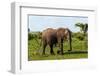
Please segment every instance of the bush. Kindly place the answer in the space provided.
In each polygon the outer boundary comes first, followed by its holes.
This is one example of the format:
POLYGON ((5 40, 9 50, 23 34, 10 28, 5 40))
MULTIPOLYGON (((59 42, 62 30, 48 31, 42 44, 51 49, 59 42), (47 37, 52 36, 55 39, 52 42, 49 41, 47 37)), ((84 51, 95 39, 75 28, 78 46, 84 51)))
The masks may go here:
POLYGON ((79 40, 84 40, 86 35, 83 34, 83 33, 77 32, 79 33, 73 33, 72 36, 73 38, 77 38, 79 40))
POLYGON ((40 32, 31 32, 29 33, 28 34, 28 40, 30 40, 34 38, 41 39, 42 35, 42 33, 40 32))
POLYGON ((28 40, 30 40, 34 38, 33 34, 32 33, 28 33, 28 40))
POLYGON ((34 38, 38 38, 37 34, 29 33, 28 34, 28 40, 30 40, 34 38))

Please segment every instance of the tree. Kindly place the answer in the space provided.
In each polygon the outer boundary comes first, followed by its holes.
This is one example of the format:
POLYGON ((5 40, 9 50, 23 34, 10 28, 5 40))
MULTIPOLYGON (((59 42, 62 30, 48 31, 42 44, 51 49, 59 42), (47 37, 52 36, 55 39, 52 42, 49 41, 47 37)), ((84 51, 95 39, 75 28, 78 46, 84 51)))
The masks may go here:
POLYGON ((84 24, 84 33, 87 33, 88 29, 88 24, 86 24, 88 23, 84 24))
POLYGON ((85 24, 81 23, 76 23, 75 26, 80 28, 80 32, 85 34, 88 30, 88 24, 86 22, 85 24))

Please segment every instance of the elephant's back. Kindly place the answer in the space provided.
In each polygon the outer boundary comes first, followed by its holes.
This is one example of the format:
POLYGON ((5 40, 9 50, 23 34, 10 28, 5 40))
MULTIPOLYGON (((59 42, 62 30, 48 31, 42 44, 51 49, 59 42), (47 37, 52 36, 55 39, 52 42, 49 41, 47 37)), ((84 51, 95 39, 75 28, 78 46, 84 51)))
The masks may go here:
POLYGON ((48 28, 42 32, 42 36, 47 36, 48 37, 56 34, 56 30, 51 28, 48 28))

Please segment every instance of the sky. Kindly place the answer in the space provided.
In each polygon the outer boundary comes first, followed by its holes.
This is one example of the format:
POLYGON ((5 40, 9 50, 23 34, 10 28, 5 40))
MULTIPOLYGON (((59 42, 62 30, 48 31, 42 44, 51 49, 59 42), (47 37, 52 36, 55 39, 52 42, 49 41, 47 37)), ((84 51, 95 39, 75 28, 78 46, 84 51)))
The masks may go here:
POLYGON ((42 31, 47 28, 54 28, 55 29, 61 27, 68 28, 73 32, 77 32, 81 30, 79 28, 74 25, 77 23, 88 23, 88 17, 76 16, 44 16, 40 15, 42 16, 36 15, 29 15, 29 19, 28 17, 29 21, 28 26, 30 30, 31 31, 35 32, 38 31, 42 31))

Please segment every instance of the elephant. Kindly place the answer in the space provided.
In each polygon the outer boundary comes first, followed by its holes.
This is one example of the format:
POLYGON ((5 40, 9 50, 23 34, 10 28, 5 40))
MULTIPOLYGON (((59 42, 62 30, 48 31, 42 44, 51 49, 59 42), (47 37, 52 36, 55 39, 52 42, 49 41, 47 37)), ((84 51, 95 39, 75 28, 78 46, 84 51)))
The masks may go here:
POLYGON ((58 44, 60 49, 61 55, 65 54, 63 52, 63 45, 64 39, 67 39, 69 42, 70 50, 67 51, 71 51, 72 49, 71 41, 72 43, 71 35, 71 31, 67 28, 60 28, 56 29, 50 28, 46 28, 48 29, 43 30, 42 34, 42 38, 43 50, 42 55, 45 55, 45 49, 48 44, 50 48, 50 51, 51 55, 55 55, 54 51, 53 50, 53 46, 57 44, 58 44))

